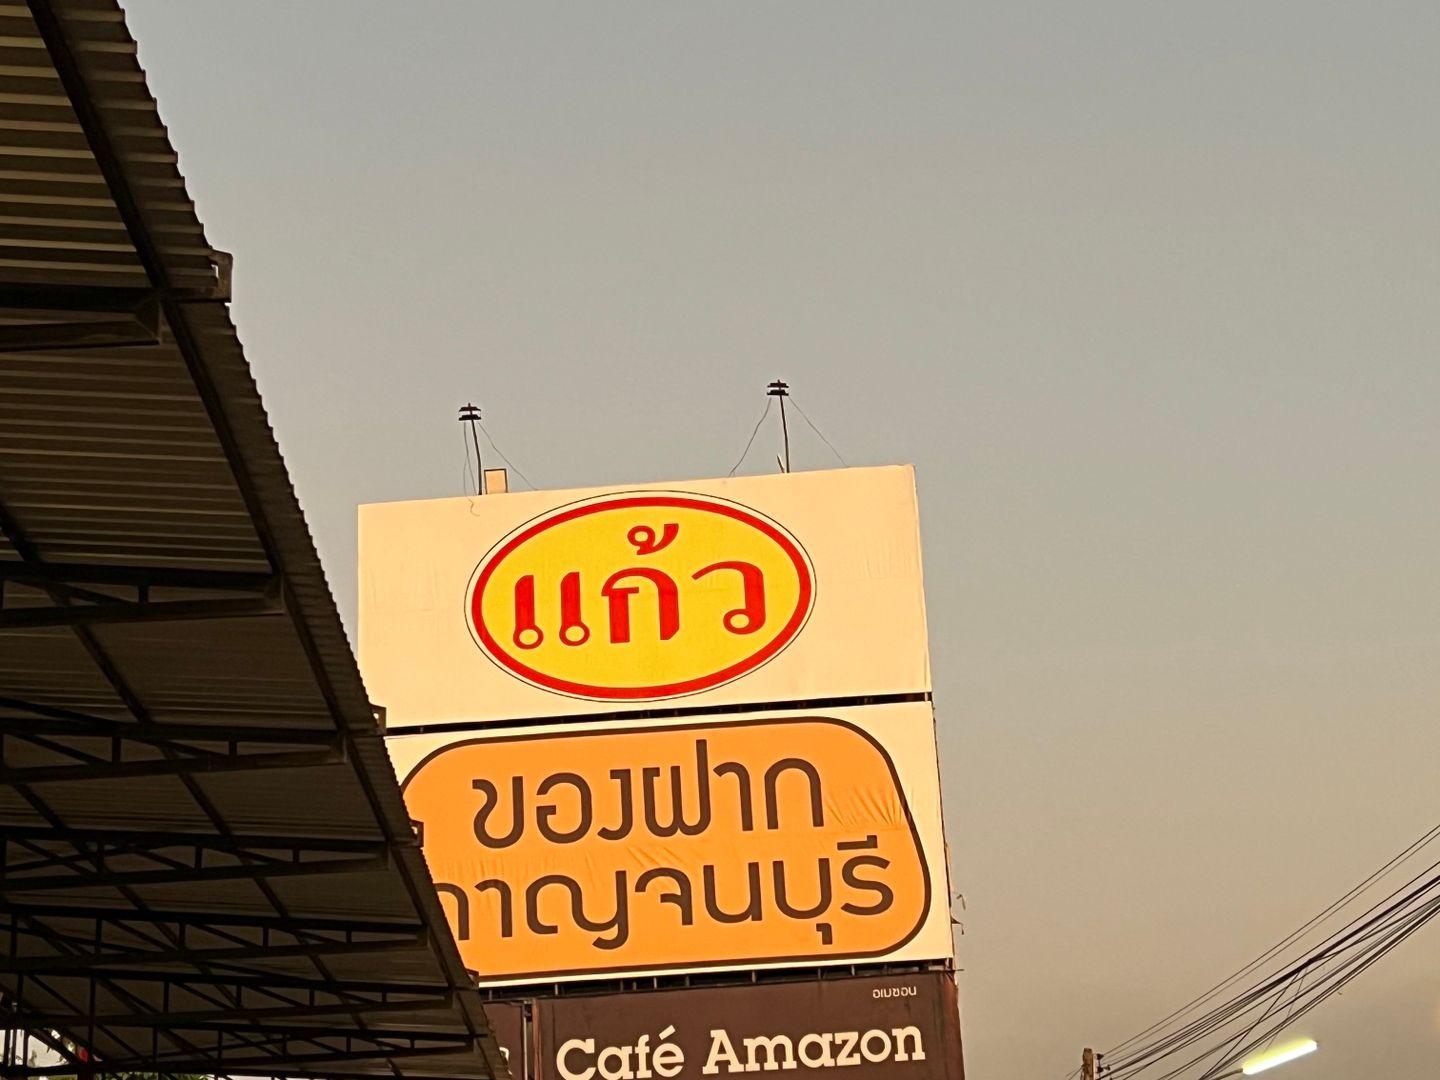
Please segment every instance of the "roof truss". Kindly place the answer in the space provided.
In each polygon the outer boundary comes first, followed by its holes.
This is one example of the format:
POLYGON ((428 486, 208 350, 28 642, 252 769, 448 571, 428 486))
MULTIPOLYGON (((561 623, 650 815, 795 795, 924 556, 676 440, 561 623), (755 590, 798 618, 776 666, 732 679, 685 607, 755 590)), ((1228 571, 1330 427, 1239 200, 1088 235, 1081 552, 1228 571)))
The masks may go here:
POLYGON ((206 243, 116 0, 30 0, 0 9, 0 35, 24 52, 25 101, 0 94, 0 143, 22 129, 35 167, 0 179, 0 541, 0 971, 0 1022, 9 1049, 21 1027, 69 1055, 63 1066, 30 1067, 4 1055, 5 1076, 39 1077, 80 1072, 245 1073, 279 1077, 502 1078, 507 1070, 455 948, 379 743, 383 713, 369 704, 227 311, 231 260, 206 243))

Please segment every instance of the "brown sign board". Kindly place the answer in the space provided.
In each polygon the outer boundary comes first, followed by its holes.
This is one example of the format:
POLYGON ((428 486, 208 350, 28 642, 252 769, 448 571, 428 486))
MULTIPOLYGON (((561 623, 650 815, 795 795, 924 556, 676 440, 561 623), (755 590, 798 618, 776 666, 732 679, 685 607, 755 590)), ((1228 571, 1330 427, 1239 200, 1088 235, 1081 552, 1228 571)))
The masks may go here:
POLYGON ((534 1080, 699 1080, 757 1072, 827 1072, 841 1069, 853 1080, 964 1080, 956 987, 951 974, 931 973, 545 999, 534 1002, 534 1080))
POLYGON ((484 1004, 484 1011, 504 1057, 509 1065, 513 1080, 522 1080, 531 1075, 529 1044, 529 1021, 526 1015, 526 1006, 518 1002, 492 1002, 484 1004))

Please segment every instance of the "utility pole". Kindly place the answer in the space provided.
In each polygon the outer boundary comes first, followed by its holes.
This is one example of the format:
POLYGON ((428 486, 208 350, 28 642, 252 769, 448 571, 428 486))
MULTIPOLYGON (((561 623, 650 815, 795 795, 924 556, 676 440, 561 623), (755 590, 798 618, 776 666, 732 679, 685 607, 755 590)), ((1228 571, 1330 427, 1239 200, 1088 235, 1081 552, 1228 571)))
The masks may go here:
POLYGON ((791 472, 790 451, 788 437, 788 429, 785 406, 785 401, 788 394, 788 383, 778 379, 767 385, 767 396, 778 397, 780 402, 780 416, 781 420, 784 455, 782 465, 783 472, 787 473, 791 472))
POLYGON ((482 418, 480 408, 472 403, 468 403, 459 410, 459 419, 461 423, 469 422, 476 456, 476 473, 477 495, 484 495, 484 473, 480 457, 480 446, 478 442, 477 425, 482 418))
POLYGON ((1097 1060, 1093 1048, 1085 1047, 1082 1054, 1081 1080, 1097 1080, 1097 1060))

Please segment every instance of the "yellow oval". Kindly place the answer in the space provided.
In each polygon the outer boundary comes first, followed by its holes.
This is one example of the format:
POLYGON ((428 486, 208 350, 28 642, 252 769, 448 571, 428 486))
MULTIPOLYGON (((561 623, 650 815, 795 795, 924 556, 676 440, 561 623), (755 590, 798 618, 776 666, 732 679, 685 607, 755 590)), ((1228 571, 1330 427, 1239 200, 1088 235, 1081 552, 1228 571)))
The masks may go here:
POLYGON ((468 592, 467 619, 478 646, 503 669, 536 686, 566 695, 603 700, 651 700, 701 692, 740 677, 772 659, 800 632, 814 603, 815 587, 809 560, 798 542, 775 522, 738 504, 677 492, 630 492, 566 507, 526 524, 498 544, 477 567, 468 592))

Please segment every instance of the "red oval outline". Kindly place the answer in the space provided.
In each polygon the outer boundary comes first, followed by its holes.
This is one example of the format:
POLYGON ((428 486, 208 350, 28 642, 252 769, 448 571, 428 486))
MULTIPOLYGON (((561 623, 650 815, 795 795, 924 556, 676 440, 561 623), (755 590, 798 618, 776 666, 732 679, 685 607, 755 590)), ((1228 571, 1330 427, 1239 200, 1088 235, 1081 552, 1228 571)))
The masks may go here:
POLYGON ((562 694, 600 700, 649 700, 687 695, 723 685, 763 665, 791 643, 808 618, 814 597, 814 583, 808 558, 795 540, 756 512, 734 504, 695 497, 658 494, 601 498, 575 506, 554 516, 545 516, 525 527, 482 559, 471 587, 468 622, 482 650, 497 664, 525 681, 562 694), (495 568, 516 549, 543 531, 576 519, 603 511, 655 506, 666 506, 717 513, 753 527, 778 545, 798 571, 800 589, 799 602, 786 624, 772 640, 749 657, 709 675, 674 683, 637 687, 607 687, 571 681, 544 674, 519 661, 499 646, 483 619, 482 595, 495 568))

